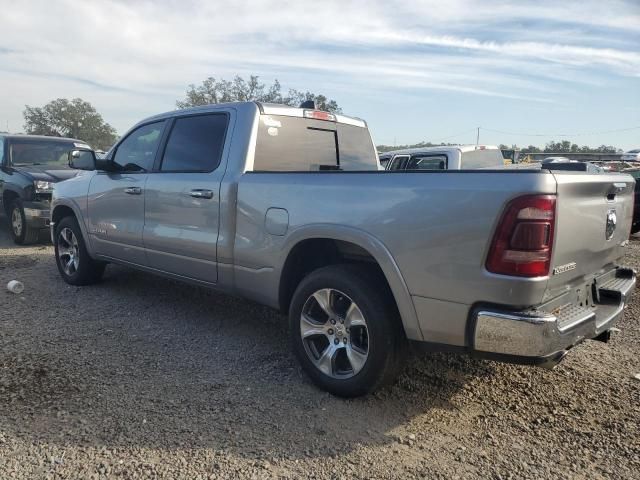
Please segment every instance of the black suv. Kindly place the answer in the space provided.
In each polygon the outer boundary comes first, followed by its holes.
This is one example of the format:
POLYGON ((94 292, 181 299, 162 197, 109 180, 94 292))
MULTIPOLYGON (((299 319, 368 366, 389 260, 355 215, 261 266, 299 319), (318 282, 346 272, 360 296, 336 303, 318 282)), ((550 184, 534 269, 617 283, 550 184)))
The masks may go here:
POLYGON ((9 219, 9 229, 15 242, 19 244, 26 244, 36 242, 41 232, 49 226, 49 207, 54 183, 73 177, 78 173, 68 167, 68 152, 76 148, 89 148, 86 142, 68 138, 28 135, 9 135, 0 133, 0 205, 9 219))

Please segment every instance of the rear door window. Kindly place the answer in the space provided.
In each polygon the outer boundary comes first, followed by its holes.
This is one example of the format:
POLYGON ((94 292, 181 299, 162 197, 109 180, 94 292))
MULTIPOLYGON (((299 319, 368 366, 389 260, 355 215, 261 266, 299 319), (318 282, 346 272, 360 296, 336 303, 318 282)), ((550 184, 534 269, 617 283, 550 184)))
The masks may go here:
POLYGON ((228 116, 224 114, 206 114, 179 118, 175 120, 168 139, 164 153, 160 170, 164 172, 211 172, 218 167, 222 154, 228 121, 228 116))
POLYGON ((406 166, 407 162, 409 158, 409 155, 396 155, 391 161, 391 163, 388 168, 388 170, 396 171, 397 170, 404 170, 406 166))
POLYGON ((447 156, 443 154, 436 155, 413 155, 407 163, 406 170, 445 170, 447 167, 447 156))

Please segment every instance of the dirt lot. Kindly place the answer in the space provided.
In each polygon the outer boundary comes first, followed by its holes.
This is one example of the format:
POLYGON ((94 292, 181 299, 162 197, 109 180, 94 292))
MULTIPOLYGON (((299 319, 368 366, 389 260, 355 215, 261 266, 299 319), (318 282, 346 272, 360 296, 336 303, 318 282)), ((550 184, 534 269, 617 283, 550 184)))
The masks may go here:
MULTIPOLYGON (((575 349, 555 371, 507 365, 450 355, 415 355, 398 384, 367 398, 345 401, 317 390, 302 373, 288 349, 285 320, 275 312, 247 302, 120 267, 109 266, 103 284, 82 288, 69 287, 58 277, 51 246, 16 248, 6 235, 6 219, 0 218, 0 471, 0 478, 479 478, 640 478, 640 382, 632 377, 640 371, 640 296, 636 296, 615 338, 608 344, 589 341, 575 349), (21 296, 9 293, 3 288, 11 278, 22 280, 27 288, 21 296)), ((626 260, 629 265, 640 268, 640 241, 633 241, 626 260)))

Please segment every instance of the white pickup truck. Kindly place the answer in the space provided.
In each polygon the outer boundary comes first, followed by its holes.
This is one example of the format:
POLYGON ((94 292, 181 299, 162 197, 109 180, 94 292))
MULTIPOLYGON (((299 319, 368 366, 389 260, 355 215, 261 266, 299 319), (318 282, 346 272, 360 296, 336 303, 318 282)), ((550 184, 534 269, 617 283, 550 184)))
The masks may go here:
POLYGON ((576 343, 596 337, 604 340, 620 315, 635 284, 635 272, 619 265, 631 228, 634 179, 622 174, 540 170, 466 170, 379 171, 376 150, 363 120, 313 110, 247 102, 174 111, 148 118, 128 131, 103 160, 96 158, 93 151, 79 149, 71 153, 71 166, 88 171, 54 186, 50 227, 59 271, 66 283, 81 285, 99 281, 107 263, 112 262, 239 295, 288 313, 292 346, 308 375, 324 389, 341 396, 363 395, 396 378, 410 340, 501 360, 533 364, 555 364, 576 343))
POLYGON ((450 145, 448 146, 435 146, 396 150, 384 153, 379 156, 380 163, 383 168, 390 171, 443 170, 453 170, 491 168, 500 168, 505 162, 500 147, 488 145, 450 145))

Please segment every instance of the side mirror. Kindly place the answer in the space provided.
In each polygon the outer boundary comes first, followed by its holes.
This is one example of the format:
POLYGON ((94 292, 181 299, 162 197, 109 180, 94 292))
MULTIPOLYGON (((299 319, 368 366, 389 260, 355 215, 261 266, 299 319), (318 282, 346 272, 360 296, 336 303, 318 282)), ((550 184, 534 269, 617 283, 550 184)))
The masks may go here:
POLYGON ((68 157, 68 163, 70 168, 80 170, 87 170, 91 171, 96 170, 96 159, 94 151, 90 150, 78 149, 69 152, 68 157))

